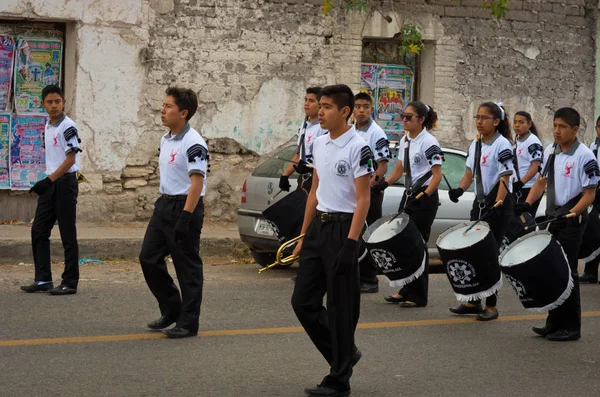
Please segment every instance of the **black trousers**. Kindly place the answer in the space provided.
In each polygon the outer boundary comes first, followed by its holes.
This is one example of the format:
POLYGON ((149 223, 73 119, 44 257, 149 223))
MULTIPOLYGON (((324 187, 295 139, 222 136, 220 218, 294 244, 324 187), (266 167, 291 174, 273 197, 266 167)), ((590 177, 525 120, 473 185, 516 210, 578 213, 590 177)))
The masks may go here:
MULTIPOLYGON (((513 203, 508 196, 501 206, 488 214, 484 220, 489 226, 496 242, 498 248, 500 248, 502 241, 507 229, 510 220, 513 215, 513 203)), ((494 203, 492 202, 482 209, 480 209, 477 201, 474 201, 470 214, 470 220, 472 221, 477 220, 491 208, 494 203)), ((486 306, 495 307, 497 304, 497 293, 486 298, 486 306)), ((479 304, 481 300, 474 300, 470 302, 474 304, 479 304)))
POLYGON ((75 173, 70 173, 56 180, 48 191, 38 198, 34 221, 31 230, 32 245, 35 271, 35 281, 52 281, 50 250, 50 236, 53 227, 57 220, 64 250, 65 266, 62 276, 62 284, 75 289, 77 288, 79 279, 79 256, 76 227, 76 208, 78 193, 78 183, 75 173))
POLYGON ((570 331, 580 331, 581 327, 581 315, 580 292, 578 277, 578 254, 588 217, 587 211, 579 217, 569 219, 565 219, 551 223, 548 229, 560 243, 564 251, 570 266, 574 285, 573 291, 567 300, 559 307, 549 312, 546 322, 546 326, 548 330, 553 331, 563 329, 570 331))
MULTIPOLYGON (((410 217, 417 227, 426 244, 428 242, 430 235, 432 223, 435 219, 439 205, 439 195, 437 189, 432 195, 425 199, 406 200, 405 211, 410 217)), ((416 303, 421 306, 426 306, 428 302, 428 262, 429 258, 427 248, 426 251, 426 264, 424 273, 414 281, 404 286, 398 293, 400 295, 408 301, 416 303)), ((424 187, 421 191, 425 191, 424 187)))
MULTIPOLYGON (((373 284, 378 284, 377 274, 379 269, 369 253, 363 256, 359 263, 360 281, 373 284)), ((370 225, 380 218, 382 217, 382 204, 384 195, 379 193, 374 193, 372 188, 371 190, 370 201, 370 205, 366 220, 368 226, 370 225)), ((359 257, 363 255, 365 248, 360 248, 359 257)), ((364 247, 363 243, 360 247, 364 247)))
POLYGON ((304 238, 296 281, 291 303, 300 322, 317 348, 330 365, 330 373, 323 379, 322 384, 339 390, 349 389, 349 380, 352 374, 351 359, 354 347, 354 335, 360 312, 360 290, 357 262, 349 267, 340 267, 336 259, 349 233, 351 221, 324 223, 316 217, 310 225, 304 238), (327 293, 327 307, 323 307, 323 297, 327 293))
POLYGON ((585 264, 584 273, 593 275, 598 276, 598 267, 600 264, 600 256, 596 257, 596 258, 585 264))
MULTIPOLYGON (((529 193, 531 189, 532 188, 523 188, 522 190, 517 193, 512 195, 517 203, 521 203, 525 202, 529 193)), ((536 213, 542 199, 543 195, 537 200, 537 201, 532 204, 529 211, 528 211, 533 217, 535 220, 536 213)))
POLYGON ((174 227, 182 212, 185 204, 185 198, 169 199, 162 196, 155 203, 155 210, 147 228, 139 258, 145 279, 151 291, 157 300, 161 314, 176 321, 176 326, 194 332, 198 332, 200 310, 203 287, 203 264, 199 254, 200 246, 200 236, 203 223, 204 211, 204 203, 200 200, 191 217, 189 236, 189 241, 177 242, 175 236, 174 227), (171 255, 181 291, 181 295, 168 271, 165 259, 166 255, 171 255))

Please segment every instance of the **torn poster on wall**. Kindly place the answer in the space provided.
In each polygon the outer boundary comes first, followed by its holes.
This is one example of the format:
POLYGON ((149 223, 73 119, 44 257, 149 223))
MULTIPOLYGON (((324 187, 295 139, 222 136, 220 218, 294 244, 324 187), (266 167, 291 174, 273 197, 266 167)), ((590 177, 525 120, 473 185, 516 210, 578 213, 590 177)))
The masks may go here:
POLYGON ((18 37, 15 48, 14 87, 14 93, 15 109, 17 113, 28 113, 41 114, 45 113, 41 101, 41 93, 44 87, 47 85, 60 83, 62 69, 62 41, 58 40, 24 38, 18 37))
POLYGON ((10 129, 11 113, 0 113, 0 189, 9 189, 10 187, 9 167, 10 141, 10 129))
POLYGON ((46 116, 40 115, 21 115, 17 114, 12 117, 10 143, 10 185, 12 190, 27 190, 33 186, 37 181, 46 177, 45 170, 45 158, 44 135, 46 116))
POLYGON ((10 102, 9 97, 11 89, 14 47, 14 40, 12 36, 6 35, 0 35, 0 112, 3 112, 7 110, 10 102))

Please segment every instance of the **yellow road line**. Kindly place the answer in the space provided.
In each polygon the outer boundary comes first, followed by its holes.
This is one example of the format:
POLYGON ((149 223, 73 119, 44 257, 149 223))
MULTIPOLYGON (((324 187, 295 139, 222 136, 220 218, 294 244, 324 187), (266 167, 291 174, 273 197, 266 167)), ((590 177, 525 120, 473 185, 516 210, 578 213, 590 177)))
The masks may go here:
MULTIPOLYGON (((17 340, 0 340, 0 347, 19 346, 49 345, 54 344, 85 343, 106 342, 140 340, 146 339, 167 338, 161 333, 149 333, 140 334, 110 335, 75 337, 52 338, 17 340)), ((459 317, 456 318, 421 320, 390 322, 361 323, 357 326, 360 329, 392 328, 443 325, 464 324, 478 322, 474 317, 459 317)), ((284 333, 298 333, 304 331, 302 327, 278 327, 276 328, 242 329, 232 330, 219 330, 198 332, 198 336, 228 336, 251 335, 262 335, 284 333)), ((497 321, 504 322, 538 320, 546 318, 546 314, 537 314, 533 315, 507 316, 500 317, 497 321)), ((583 312, 581 317, 600 317, 600 311, 583 312)))

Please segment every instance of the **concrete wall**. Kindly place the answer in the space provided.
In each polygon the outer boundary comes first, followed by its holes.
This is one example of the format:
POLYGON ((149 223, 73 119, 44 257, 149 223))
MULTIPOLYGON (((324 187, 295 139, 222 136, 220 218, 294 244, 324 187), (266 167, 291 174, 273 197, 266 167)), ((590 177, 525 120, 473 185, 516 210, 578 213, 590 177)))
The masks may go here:
MULTIPOLYGON (((547 139, 550 133, 552 112, 562 106, 575 106, 585 119, 584 136, 588 141, 593 133, 595 72, 594 67, 597 3, 591 0, 549 1, 522 0, 509 2, 510 10, 502 21, 493 20, 479 0, 386 1, 382 13, 348 13, 336 11, 325 17, 321 14, 321 0, 298 1, 294 0, 105 0, 101 1, 33 0, 5 0, 0 6, 0 17, 67 21, 66 73, 69 112, 79 124, 84 145, 83 170, 90 183, 81 185, 80 219, 123 221, 148 219, 158 193, 157 146, 164 129, 158 119, 164 91, 170 85, 189 86, 199 93, 200 107, 191 124, 208 139, 213 158, 207 198, 207 220, 233 222, 243 180, 265 155, 292 139, 302 119, 302 102, 305 86, 343 82, 358 90, 362 37, 393 37, 405 21, 419 24, 427 44, 422 60, 420 95, 440 114, 439 129, 434 132, 445 146, 466 147, 475 132, 472 118, 478 104, 489 99, 503 100, 510 115, 521 109, 530 111, 547 139)), ((12 217, 1 209, 0 219, 12 217)))

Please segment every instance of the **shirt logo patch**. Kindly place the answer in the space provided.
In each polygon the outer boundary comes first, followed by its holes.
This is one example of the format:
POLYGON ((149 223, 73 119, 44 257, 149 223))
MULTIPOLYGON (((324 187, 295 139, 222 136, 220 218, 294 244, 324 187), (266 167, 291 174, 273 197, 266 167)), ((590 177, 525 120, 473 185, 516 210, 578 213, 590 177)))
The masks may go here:
POLYGON ((312 136, 313 135, 307 135, 306 144, 307 142, 307 144, 311 142, 312 136))
POLYGON ((524 148, 520 148, 519 150, 518 148, 518 156, 521 156, 523 149, 524 148))
POLYGON ((486 154, 488 155, 484 155, 482 154, 481 160, 482 158, 481 165, 483 166, 487 166, 485 167, 490 166, 487 163, 487 161, 488 157, 492 154, 490 153, 486 154))
POLYGON ((419 153, 417 153, 413 158, 413 163, 416 165, 418 165, 422 163, 424 159, 423 160, 423 156, 419 153))
POLYGON ((433 156, 432 159, 432 160, 436 161, 440 161, 442 160, 441 155, 437 154, 433 156))
POLYGON ((53 146, 58 146, 58 141, 57 143, 58 135, 57 135, 53 137, 53 146))
POLYGON ((350 169, 350 167, 349 163, 344 160, 340 160, 335 164, 336 174, 339 176, 347 177, 350 169))
POLYGON ((567 163, 565 163, 565 171, 563 175, 567 177, 572 177, 571 172, 571 171, 575 164, 575 162, 574 162, 571 164, 567 163))
POLYGON ((175 150, 173 149, 171 152, 170 157, 169 164, 175 164, 175 158, 179 151, 179 149, 175 150))

